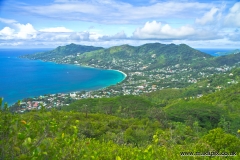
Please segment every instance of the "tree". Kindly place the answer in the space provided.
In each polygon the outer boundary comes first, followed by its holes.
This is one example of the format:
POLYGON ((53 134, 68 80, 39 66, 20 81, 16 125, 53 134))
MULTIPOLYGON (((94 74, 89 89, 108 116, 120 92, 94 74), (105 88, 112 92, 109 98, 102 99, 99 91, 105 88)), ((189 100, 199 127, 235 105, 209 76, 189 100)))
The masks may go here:
POLYGON ((165 111, 167 115, 167 116, 170 120, 182 122, 186 122, 187 124, 192 126, 195 121, 198 121, 200 126, 207 129, 211 129, 218 126, 216 125, 219 123, 221 116, 221 115, 225 115, 228 113, 226 113, 220 108, 206 103, 186 102, 182 101, 166 108, 165 111))
MULTIPOLYGON (((220 128, 215 128, 217 129, 210 130, 208 134, 204 136, 203 137, 200 141, 201 143, 205 143, 206 145, 213 149, 217 152, 225 152, 232 153, 239 152, 240 150, 240 141, 236 136, 226 133, 220 128)), ((203 147, 207 150, 209 151, 209 148, 203 147)), ((198 149, 202 150, 201 147, 198 149)))

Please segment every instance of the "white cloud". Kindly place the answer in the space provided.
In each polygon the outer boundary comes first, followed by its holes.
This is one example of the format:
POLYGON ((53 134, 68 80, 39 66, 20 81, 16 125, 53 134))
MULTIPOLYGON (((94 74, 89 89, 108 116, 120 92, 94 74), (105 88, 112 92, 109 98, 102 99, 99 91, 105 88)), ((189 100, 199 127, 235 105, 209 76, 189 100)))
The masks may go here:
POLYGON ((163 25, 161 22, 151 21, 153 22, 148 22, 141 28, 137 28, 133 34, 134 39, 135 38, 142 39, 188 39, 188 37, 194 35, 195 33, 195 29, 189 26, 183 26, 179 28, 173 28, 169 25, 167 24, 163 25))
POLYGON ((4 19, 4 22, 8 22, 7 24, 11 26, 11 27, 7 26, 0 30, 0 40, 10 40, 15 43, 16 41, 21 42, 26 41, 31 42, 47 42, 51 43, 53 42, 57 43, 61 42, 65 42, 88 41, 98 41, 100 37, 103 37, 103 35, 96 31, 92 31, 90 32, 86 31, 80 32, 75 32, 72 30, 62 27, 46 28, 38 30, 35 29, 32 24, 29 23, 25 24, 18 23, 17 21, 13 20, 4 19))
POLYGON ((35 30, 33 26, 29 23, 26 24, 26 25, 18 23, 15 24, 15 25, 19 30, 17 34, 16 34, 18 38, 23 39, 28 39, 35 38, 36 36, 37 31, 35 30))
POLYGON ((0 32, 0 39, 31 39, 36 37, 37 33, 37 32, 33 27, 31 24, 27 23, 26 25, 17 23, 18 24, 14 24, 15 28, 15 29, 8 27, 4 27, 0 32))
POLYGON ((8 27, 8 26, 4 28, 1 30, 1 34, 2 36, 0 38, 3 39, 31 39, 36 37, 37 33, 37 32, 32 25, 32 24, 29 23, 25 24, 21 24, 16 21, 16 20, 0 18, 0 21, 7 24, 12 26, 13 28, 8 27))
POLYGON ((1 31, 0 29, 0 36, 4 36, 9 37, 7 36, 12 36, 15 30, 8 27, 4 27, 1 31))
POLYGON ((143 27, 139 28, 137 28, 133 33, 133 37, 131 38, 139 39, 154 40, 152 39, 159 40, 191 40, 195 41, 202 40, 212 40, 224 38, 224 35, 220 35, 220 32, 217 30, 206 28, 197 28, 197 26, 192 26, 186 25, 176 28, 173 27, 168 24, 162 24, 161 22, 153 21, 151 22, 147 22, 143 27))
POLYGON ((225 18, 225 22, 224 22, 226 26, 229 26, 234 27, 232 26, 240 27, 240 2, 237 2, 237 4, 236 2, 232 8, 230 8, 229 12, 226 16, 225 18))
POLYGON ((73 31, 64 27, 56 27, 52 28, 47 28, 41 29, 38 31, 43 32, 73 32, 73 31))
POLYGON ((203 17, 199 18, 196 19, 196 23, 198 24, 205 25, 205 24, 213 22, 215 19, 216 21, 216 17, 215 16, 219 10, 218 8, 213 7, 209 12, 205 13, 203 17))
POLYGON ((122 43, 137 44, 143 44, 144 42, 148 42, 152 40, 159 41, 157 40, 162 40, 171 42, 173 40, 192 40, 215 39, 220 38, 216 32, 210 32, 206 30, 197 30, 190 26, 184 26, 176 28, 173 27, 168 24, 162 24, 161 22, 153 21, 152 22, 148 22, 142 27, 135 30, 132 37, 127 37, 124 31, 121 31, 113 35, 103 35, 101 30, 95 30, 79 32, 75 32, 64 27, 47 28, 43 29, 37 30, 29 23, 25 24, 15 23, 11 24, 14 28, 7 27, 3 28, 0 32, 0 40, 4 40, 4 44, 10 43, 9 39, 15 44, 23 45, 24 44, 32 44, 36 45, 39 44, 43 44, 47 47, 48 42, 50 46, 54 44, 56 45, 58 44, 79 43, 95 45, 100 44, 104 46, 114 44, 118 45, 122 43), (138 40, 141 39, 141 41, 138 40))

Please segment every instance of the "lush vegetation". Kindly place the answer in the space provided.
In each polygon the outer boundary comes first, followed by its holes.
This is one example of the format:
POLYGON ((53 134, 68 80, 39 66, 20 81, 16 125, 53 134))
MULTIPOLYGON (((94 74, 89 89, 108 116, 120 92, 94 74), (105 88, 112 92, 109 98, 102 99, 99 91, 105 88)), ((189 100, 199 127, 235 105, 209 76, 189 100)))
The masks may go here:
POLYGON ((77 54, 81 54, 85 52, 88 52, 96 50, 103 49, 102 47, 96 47, 90 46, 78 45, 71 43, 73 44, 71 44, 64 46, 60 46, 53 50, 45 52, 41 52, 39 53, 26 55, 22 56, 23 58, 38 59, 44 60, 47 61, 51 60, 53 61, 57 59, 61 59, 66 56, 72 56, 70 55, 76 56, 77 54))
MULTIPOLYGON (((182 159, 181 152, 207 152, 212 151, 219 152, 236 153, 239 155, 240 150, 239 146, 240 142, 239 138, 231 134, 226 133, 220 128, 214 129, 207 132, 203 132, 201 127, 196 122, 192 128, 180 122, 170 122, 168 127, 164 127, 157 121, 152 121, 148 119, 125 119, 103 114, 89 114, 87 117, 84 113, 59 111, 53 110, 49 112, 43 111, 26 113, 21 115, 8 113, 4 109, 1 113, 1 128, 0 132, 1 140, 0 155, 1 159, 148 159, 182 159)), ((239 157, 235 156, 227 158, 238 159, 239 157)), ((225 157, 213 157, 213 159, 220 159, 225 157)), ((204 157, 205 160, 211 157, 204 157)), ((192 157, 187 157, 191 159, 192 157)))
MULTIPOLYGON (((172 65, 181 64, 195 64, 196 62, 205 58, 211 58, 211 56, 194 49, 184 44, 179 45, 171 44, 167 45, 158 43, 151 43, 136 47, 125 45, 117 46, 106 49, 98 50, 84 53, 75 60, 79 60, 83 64, 89 65, 93 63, 97 63, 101 66, 107 66, 112 62, 113 58, 117 61, 128 61, 133 63, 137 62, 141 62, 148 66, 148 70, 150 70, 159 67, 164 67, 172 65)), ((114 66, 114 64, 110 64, 112 65, 114 66)))
POLYGON ((149 101, 137 96, 133 96, 129 95, 131 96, 122 96, 110 98, 92 99, 84 99, 73 103, 68 106, 62 107, 62 110, 69 111, 78 111, 86 113, 84 114, 93 113, 103 113, 109 115, 114 115, 119 117, 128 118, 142 118, 147 116, 146 111, 151 109, 155 106, 149 101))
POLYGON ((180 159, 184 158, 189 159, 225 159, 227 156, 187 156, 187 154, 197 154, 209 152, 230 153, 238 154, 227 159, 240 159, 240 132, 239 103, 240 84, 236 84, 226 89, 212 93, 197 99, 184 99, 184 90, 168 89, 142 96, 121 96, 113 98, 93 99, 80 100, 58 110, 55 109, 48 111, 43 107, 40 111, 33 111, 22 114, 14 114, 10 112, 6 104, 2 106, 0 124, 0 158, 3 159, 180 159), (160 105, 155 99, 156 94, 162 100, 160 105))

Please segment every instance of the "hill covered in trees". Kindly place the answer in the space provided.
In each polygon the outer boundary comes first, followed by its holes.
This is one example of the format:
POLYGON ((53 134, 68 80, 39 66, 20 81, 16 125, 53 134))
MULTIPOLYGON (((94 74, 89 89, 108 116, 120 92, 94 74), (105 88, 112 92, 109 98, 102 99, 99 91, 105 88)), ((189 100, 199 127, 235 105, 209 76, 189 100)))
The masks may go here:
MULTIPOLYGON (((238 159, 240 156, 240 117, 239 102, 240 84, 237 83, 218 91, 210 92, 199 98, 188 97, 186 93, 194 89, 194 85, 183 89, 166 89, 139 96, 121 96, 110 98, 79 100, 67 106, 57 109, 46 110, 44 107, 40 110, 19 114, 13 114, 9 112, 7 107, 1 109, 0 130, 0 136, 1 140, 0 155, 1 159, 30 159, 34 158, 41 159, 167 159, 180 159, 184 158, 189 159, 195 158, 212 159, 238 159), (213 156, 206 156, 211 153, 213 156)), ((208 78, 212 81, 217 81, 221 75, 216 75, 217 77, 208 78)), ((232 73, 238 73, 240 69, 235 69, 232 73)), ((237 81, 239 76, 234 77, 237 81)))
POLYGON ((60 46, 53 50, 44 52, 40 52, 35 54, 24 55, 20 57, 22 58, 37 59, 39 59, 45 61, 55 61, 59 59, 62 59, 67 56, 76 56, 81 54, 85 52, 88 52, 96 50, 103 49, 102 47, 96 47, 90 46, 78 45, 71 43, 71 44, 64 46, 60 46))
POLYGON ((184 66, 189 66, 194 68, 213 67, 218 67, 224 65, 229 65, 231 66, 239 62, 240 54, 235 53, 230 55, 215 57, 192 48, 185 44, 176 45, 174 44, 149 43, 139 46, 134 46, 126 45, 116 46, 105 49, 100 47, 86 46, 72 44, 65 46, 61 46, 51 51, 28 55, 22 56, 23 58, 38 59, 48 61, 53 61, 59 63, 69 63, 76 64, 84 66, 89 66, 101 68, 107 68, 118 69, 123 71, 132 70, 130 71, 145 70, 149 70, 166 67, 173 66, 180 64, 184 66))
POLYGON ((161 67, 179 64, 192 64, 193 60, 202 60, 206 57, 211 57, 210 55, 203 53, 192 48, 184 44, 179 45, 171 44, 167 45, 158 43, 154 43, 150 44, 146 44, 141 46, 136 47, 128 45, 117 46, 108 48, 109 49, 98 50, 86 53, 76 58, 77 61, 86 65, 90 65, 97 62, 99 66, 110 65, 107 63, 112 62, 113 67, 118 65, 117 62, 126 62, 138 64, 139 62, 143 65, 147 66, 149 70, 157 67, 161 67), (114 62, 111 61, 113 61, 114 58, 114 62))

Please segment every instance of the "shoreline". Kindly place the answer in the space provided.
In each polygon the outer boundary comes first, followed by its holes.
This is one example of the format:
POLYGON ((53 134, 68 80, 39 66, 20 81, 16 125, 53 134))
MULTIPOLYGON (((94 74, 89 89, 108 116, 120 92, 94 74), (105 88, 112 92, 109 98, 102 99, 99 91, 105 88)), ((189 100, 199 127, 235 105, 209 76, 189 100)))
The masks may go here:
MULTIPOLYGON (((79 65, 79 64, 68 64, 68 65, 74 65, 74 66, 85 67, 85 68, 91 68, 91 69, 99 69, 99 70, 110 70, 110 71, 116 71, 116 72, 119 72, 122 73, 124 75, 124 79, 121 82, 124 81, 127 78, 127 74, 124 72, 123 71, 117 70, 116 69, 104 69, 104 68, 96 68, 91 66, 87 66, 87 65, 79 65)), ((56 63, 56 64, 59 64, 59 63, 56 63)), ((54 62, 55 63, 55 62, 54 62)), ((119 82, 118 82, 119 83, 119 82)))
MULTIPOLYGON (((127 74, 124 72, 119 70, 113 69, 108 69, 100 68, 96 68, 91 66, 83 65, 73 64, 69 64, 71 65, 75 65, 81 67, 90 68, 94 69, 107 70, 116 71, 122 73, 124 75, 124 79, 122 81, 126 79, 127 78, 127 74)), ((119 82, 118 81, 118 83, 119 83, 119 82)))
MULTIPOLYGON (((122 71, 119 70, 109 69, 110 70, 119 72, 123 74, 124 75, 124 79, 122 81, 126 79, 127 78, 127 74, 122 71)), ((119 82, 118 81, 118 83, 119 83, 119 82)))
MULTIPOLYGON (((122 81, 127 77, 127 74, 122 71, 114 69, 110 69, 100 68, 96 68, 91 66, 83 65, 76 64, 66 63, 59 63, 52 61, 46 61, 39 59, 34 59, 24 58, 25 59, 32 60, 36 61, 37 60, 37 61, 46 62, 57 64, 67 65, 71 65, 80 67, 89 68, 95 69, 106 70, 110 70, 119 72, 123 74, 124 75, 124 79, 122 81)), ((16 57, 21 59, 22 59, 22 57, 16 57)))
MULTIPOLYGON (((114 71, 122 74, 123 76, 120 81, 119 81, 114 84, 110 85, 106 85, 105 87, 101 87, 97 89, 98 88, 92 89, 87 89, 73 90, 65 92, 48 93, 46 93, 46 95, 53 94, 66 94, 75 93, 79 93, 83 91, 89 92, 103 90, 101 89, 105 89, 111 86, 115 86, 119 84, 120 83, 121 83, 126 79, 127 75, 127 74, 122 71, 114 69, 95 68, 95 67, 90 66, 73 64, 69 63, 59 63, 51 61, 50 61, 36 60, 43 62, 45 62, 63 65, 71 65, 77 67, 90 68, 94 69, 105 70, 114 71)), ((38 97, 42 95, 43 95, 42 93, 41 95, 33 96, 28 96, 21 99, 19 100, 22 101, 24 99, 38 97)), ((13 102, 9 103, 8 101, 9 108, 10 107, 17 103, 17 101, 13 102)), ((27 58, 28 60, 32 60, 37 61, 35 60, 33 59, 29 59, 27 58)), ((23 58, 20 57, 16 57, 21 59, 23 58)))
MULTIPOLYGON (((122 73, 124 76, 124 78, 121 82, 126 79, 127 75, 127 74, 122 71, 114 69, 110 69, 100 68, 96 68, 91 66, 83 65, 76 64, 66 63, 59 63, 52 61, 46 61, 38 59, 30 59, 28 60, 32 60, 36 61, 37 60, 38 61, 51 63, 65 65, 71 65, 81 67, 95 69, 103 70, 107 70, 116 71, 122 73)), ((21 57, 16 57, 19 58, 21 59, 21 57)), ((28 59, 27 57, 26 59, 28 59)))

